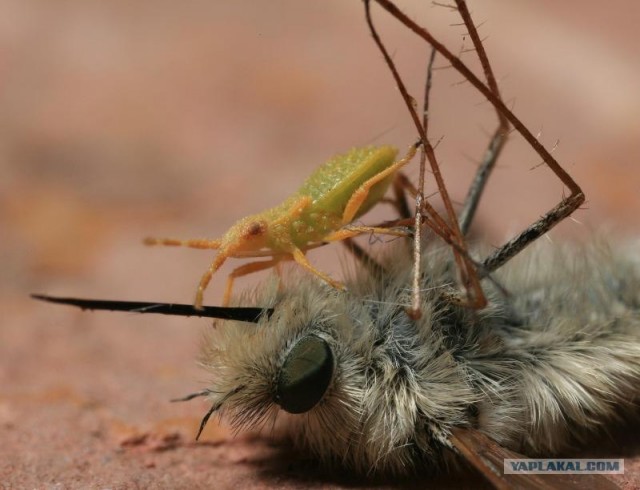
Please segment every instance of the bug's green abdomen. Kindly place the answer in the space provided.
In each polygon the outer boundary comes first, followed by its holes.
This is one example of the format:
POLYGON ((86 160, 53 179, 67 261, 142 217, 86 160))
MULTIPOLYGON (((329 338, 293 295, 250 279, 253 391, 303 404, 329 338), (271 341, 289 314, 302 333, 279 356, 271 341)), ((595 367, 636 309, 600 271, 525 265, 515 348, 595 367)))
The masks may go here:
MULTIPOLYGON (((397 149, 391 146, 376 147, 371 146, 363 148, 354 148, 345 154, 337 155, 321 166, 306 180, 297 193, 297 195, 309 195, 313 201, 313 207, 328 213, 334 213, 341 216, 347 203, 355 191, 365 182, 393 164, 397 155, 397 149)), ((362 215, 381 199, 393 178, 393 175, 373 186, 368 197, 359 210, 357 216, 362 215)))

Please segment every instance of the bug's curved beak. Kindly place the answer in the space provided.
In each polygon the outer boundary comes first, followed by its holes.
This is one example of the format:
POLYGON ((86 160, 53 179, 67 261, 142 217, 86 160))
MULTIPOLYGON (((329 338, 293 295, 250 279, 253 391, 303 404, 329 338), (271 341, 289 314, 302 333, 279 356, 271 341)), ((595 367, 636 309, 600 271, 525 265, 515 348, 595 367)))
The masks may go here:
POLYGON ((267 318, 272 315, 274 310, 270 308, 242 307, 219 307, 205 306, 202 310, 195 309, 193 305, 164 303, 100 300, 56 297, 36 294, 31 294, 32 299, 74 306, 84 309, 95 310, 124 311, 138 313, 152 313, 181 316, 194 316, 257 323, 265 314, 267 318))

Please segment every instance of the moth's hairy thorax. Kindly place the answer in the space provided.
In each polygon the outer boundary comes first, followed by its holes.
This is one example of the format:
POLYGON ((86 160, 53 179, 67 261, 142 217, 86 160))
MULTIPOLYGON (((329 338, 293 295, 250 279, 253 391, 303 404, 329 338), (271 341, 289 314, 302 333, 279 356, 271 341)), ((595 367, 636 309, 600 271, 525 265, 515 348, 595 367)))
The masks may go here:
POLYGON ((571 252, 540 249, 512 262, 496 278, 511 294, 505 297, 497 288, 487 287, 491 306, 478 313, 452 305, 442 295, 454 282, 453 269, 447 249, 425 250, 422 319, 412 322, 404 311, 409 299, 410 256, 401 245, 382 264, 391 272, 381 277, 372 277, 362 270, 348 283, 349 291, 343 294, 298 274, 289 276, 283 290, 263 288, 260 297, 240 301, 275 308, 274 316, 258 325, 220 324, 205 345, 204 365, 213 372, 212 397, 215 403, 241 385, 244 389, 230 396, 221 410, 237 428, 272 425, 268 422, 278 416, 292 439, 327 464, 345 465, 361 473, 406 473, 425 468, 438 468, 450 458, 448 438, 453 427, 475 427, 506 447, 531 454, 552 454, 583 438, 637 401, 640 376, 640 275, 635 265, 599 246, 571 252), (305 414, 286 414, 273 402, 273 394, 284 360, 298 339, 311 334, 325 340, 333 352, 335 368, 329 387, 319 403, 305 414), (586 287, 576 288, 575 281, 580 280, 586 287))

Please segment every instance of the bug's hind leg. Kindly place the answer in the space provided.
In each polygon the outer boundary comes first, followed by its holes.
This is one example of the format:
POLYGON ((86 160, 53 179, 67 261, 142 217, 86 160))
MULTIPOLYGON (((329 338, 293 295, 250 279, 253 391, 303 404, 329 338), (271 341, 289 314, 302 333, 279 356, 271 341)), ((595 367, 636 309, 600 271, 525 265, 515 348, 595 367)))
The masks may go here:
POLYGON ((185 240, 169 238, 156 238, 148 237, 143 240, 144 244, 148 246, 179 246, 200 249, 219 249, 221 246, 221 240, 199 239, 187 239, 185 240))
POLYGON ((403 158, 372 177, 361 185, 353 194, 348 201, 342 216, 342 224, 344 225, 353 221, 362 205, 368 196, 371 188, 396 172, 410 161, 415 155, 420 142, 411 146, 406 154, 403 158))
POLYGON ((239 277, 273 267, 279 264, 283 257, 275 257, 266 261, 252 262, 241 266, 233 270, 228 276, 224 294, 222 304, 222 306, 228 306, 231 296, 234 280, 239 277))

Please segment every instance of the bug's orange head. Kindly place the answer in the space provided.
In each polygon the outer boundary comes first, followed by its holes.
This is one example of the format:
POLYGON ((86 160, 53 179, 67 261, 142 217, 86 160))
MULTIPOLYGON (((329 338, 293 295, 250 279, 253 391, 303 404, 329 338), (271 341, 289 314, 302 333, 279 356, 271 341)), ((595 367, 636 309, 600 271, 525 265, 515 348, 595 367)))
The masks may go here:
POLYGON ((268 227, 266 221, 255 217, 247 217, 234 225, 224 236, 223 241, 230 248, 235 252, 250 252, 259 250, 265 247, 267 243, 268 227))

